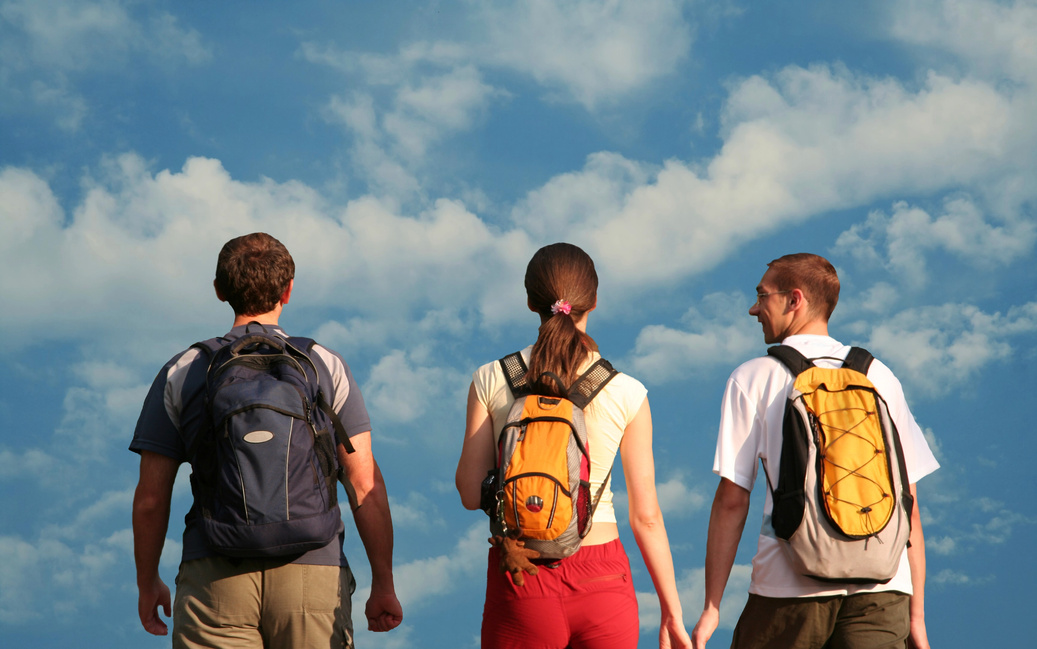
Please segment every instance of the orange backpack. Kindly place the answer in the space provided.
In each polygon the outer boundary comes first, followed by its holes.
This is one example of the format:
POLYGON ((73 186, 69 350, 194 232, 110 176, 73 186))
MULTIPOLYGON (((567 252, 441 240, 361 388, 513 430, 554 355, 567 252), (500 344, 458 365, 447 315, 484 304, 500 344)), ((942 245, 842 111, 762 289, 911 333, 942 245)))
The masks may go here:
POLYGON ((599 359, 568 388, 554 374, 546 373, 564 390, 565 398, 533 394, 526 379, 527 368, 520 354, 515 353, 499 360, 515 400, 498 442, 497 465, 488 479, 491 501, 488 505, 492 534, 510 534, 524 541, 527 548, 538 551, 543 559, 560 559, 574 554, 591 528, 591 519, 608 476, 592 501, 590 491, 590 458, 583 410, 617 372, 607 360, 599 359))

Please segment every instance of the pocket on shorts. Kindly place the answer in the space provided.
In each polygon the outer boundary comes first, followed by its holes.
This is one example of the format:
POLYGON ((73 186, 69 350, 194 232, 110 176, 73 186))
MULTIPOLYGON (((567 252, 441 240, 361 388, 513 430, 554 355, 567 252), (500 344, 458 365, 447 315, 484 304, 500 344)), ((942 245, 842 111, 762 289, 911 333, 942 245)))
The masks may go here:
POLYGON ((629 577, 626 573, 608 573, 584 578, 574 582, 577 589, 583 592, 624 591, 631 587, 629 577))

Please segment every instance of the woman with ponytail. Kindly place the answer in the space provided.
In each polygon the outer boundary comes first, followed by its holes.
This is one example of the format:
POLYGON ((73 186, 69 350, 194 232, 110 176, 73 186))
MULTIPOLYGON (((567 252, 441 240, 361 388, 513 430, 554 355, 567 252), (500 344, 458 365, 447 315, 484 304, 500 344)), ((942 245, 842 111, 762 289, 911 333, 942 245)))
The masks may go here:
MULTIPOLYGON (((655 488, 651 414, 643 384, 622 372, 609 381, 584 410, 591 461, 591 494, 601 493, 589 531, 576 554, 551 564, 528 560, 532 553, 513 540, 496 541, 490 549, 482 632, 482 649, 636 649, 639 629, 637 605, 628 559, 619 537, 610 484, 611 469, 618 451, 626 480, 631 529, 659 597, 661 616, 659 647, 692 647, 684 626, 670 550, 655 488)), ((541 317, 537 342, 521 352, 528 369, 526 376, 536 394, 563 396, 567 387, 600 358, 597 345, 586 332, 588 315, 597 305, 597 276, 592 259, 582 250, 572 244, 558 243, 540 249, 528 264, 525 281, 529 309, 541 317)), ((455 479, 464 507, 480 510, 482 481, 494 466, 497 442, 514 399, 500 364, 492 361, 475 371, 469 394, 465 437, 455 479)))

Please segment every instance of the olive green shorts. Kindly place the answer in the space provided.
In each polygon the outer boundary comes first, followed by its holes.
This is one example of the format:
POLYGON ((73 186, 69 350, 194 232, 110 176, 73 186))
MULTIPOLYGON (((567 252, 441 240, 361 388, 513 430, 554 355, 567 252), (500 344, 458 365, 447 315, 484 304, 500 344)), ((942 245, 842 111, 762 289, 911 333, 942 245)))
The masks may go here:
POLYGON ((877 592, 852 595, 814 598, 769 598, 751 594, 735 628, 731 649, 906 649, 910 627, 909 596, 898 592, 877 592))

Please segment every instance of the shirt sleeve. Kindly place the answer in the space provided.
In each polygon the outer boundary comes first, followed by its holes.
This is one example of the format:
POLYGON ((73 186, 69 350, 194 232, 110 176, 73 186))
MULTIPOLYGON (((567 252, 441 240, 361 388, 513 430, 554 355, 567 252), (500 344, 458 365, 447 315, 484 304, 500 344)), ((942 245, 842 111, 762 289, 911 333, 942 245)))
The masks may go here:
POLYGON ((721 406, 721 418, 713 469, 720 477, 725 478, 746 489, 751 491, 756 478, 759 440, 762 433, 755 402, 747 397, 743 389, 732 376, 727 383, 721 406))
POLYGON ((182 462, 186 460, 186 450, 177 423, 173 421, 166 404, 170 400, 168 393, 172 388, 169 383, 169 374, 178 359, 174 358, 162 368, 154 380, 142 407, 129 449, 137 453, 144 451, 155 452, 182 462))
POLYGON ((342 422, 348 436, 352 437, 371 430, 371 423, 362 394, 348 365, 339 354, 316 343, 312 349, 325 366, 330 376, 331 386, 331 394, 326 395, 330 403, 342 422))

